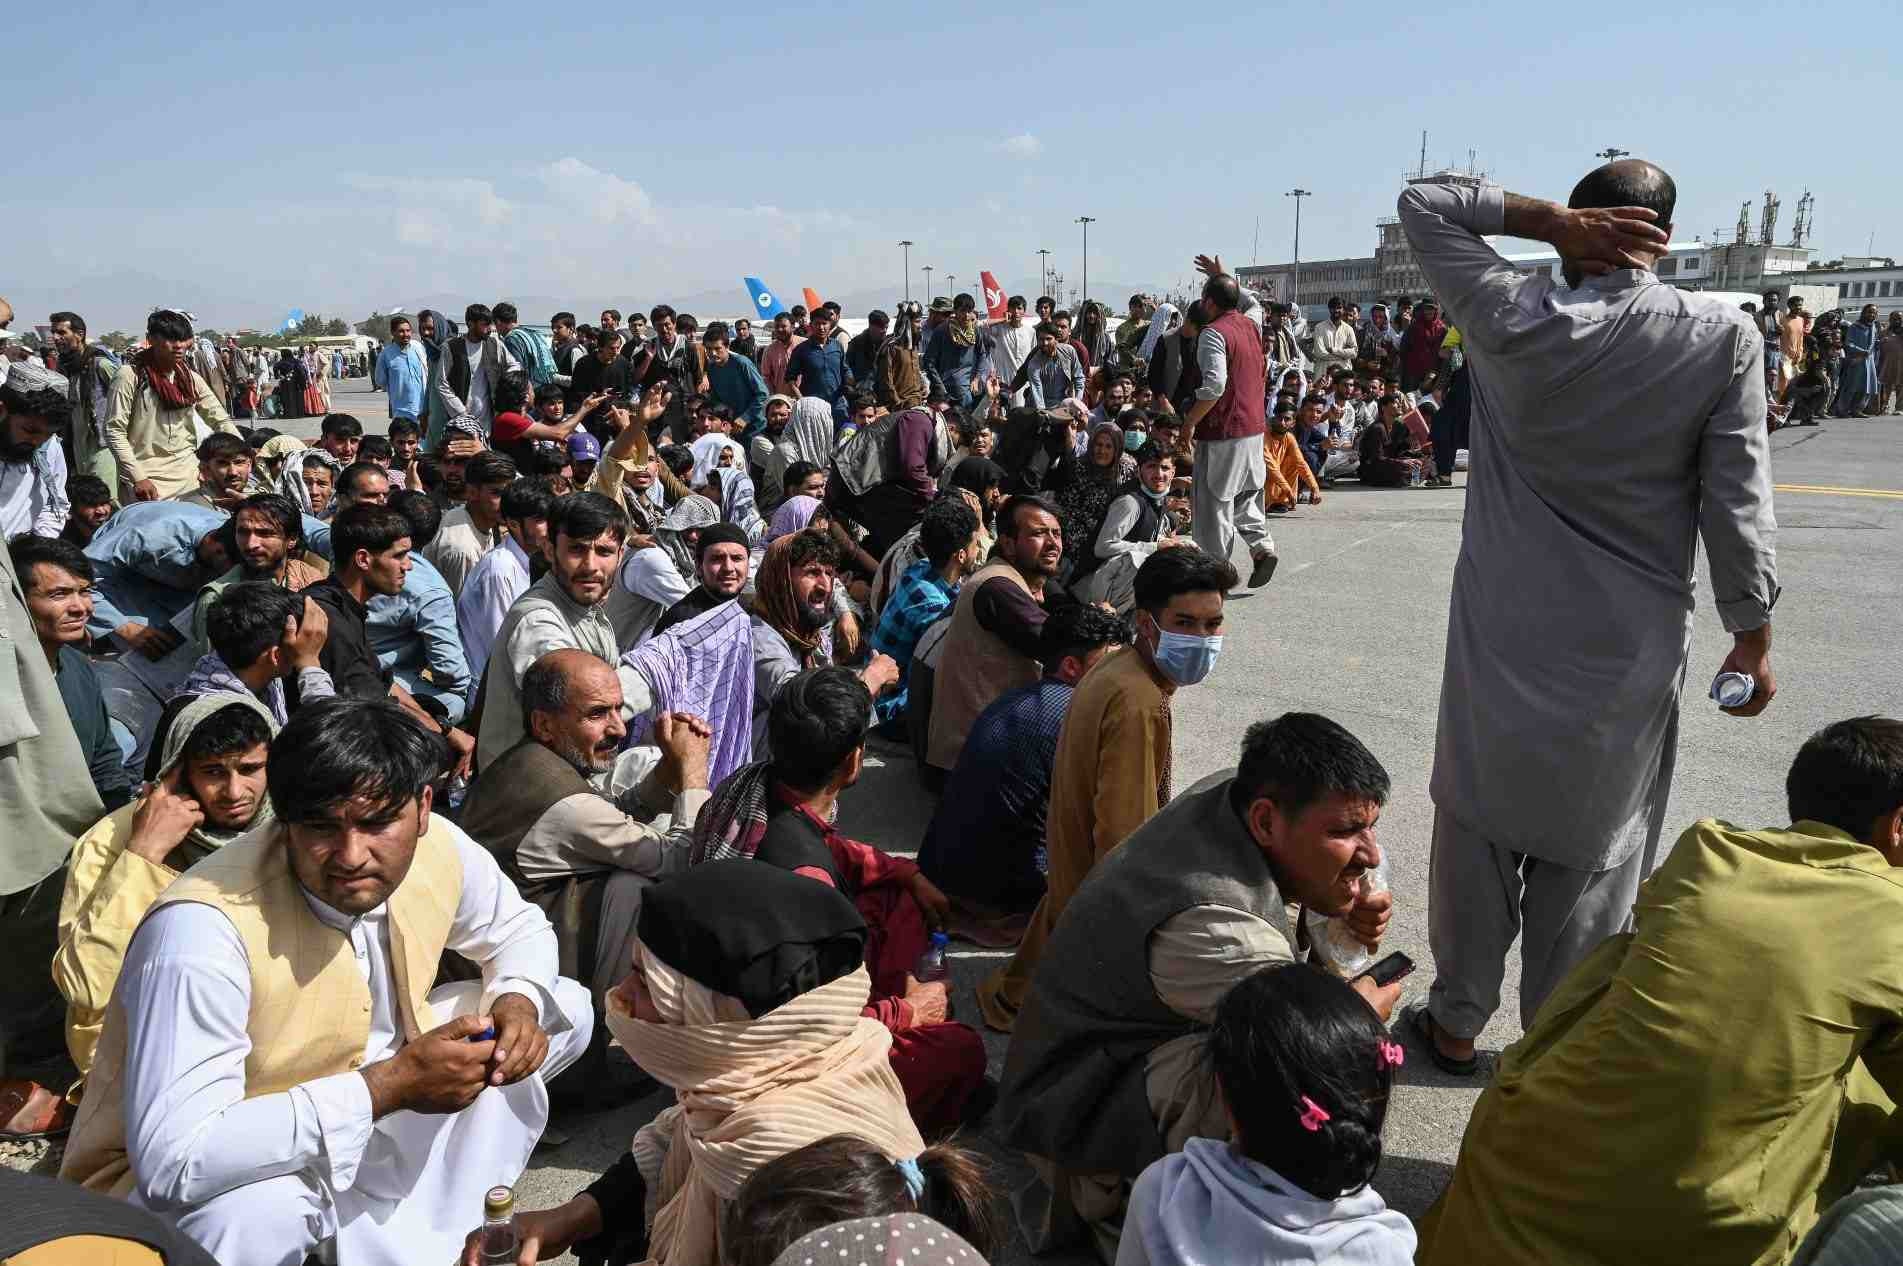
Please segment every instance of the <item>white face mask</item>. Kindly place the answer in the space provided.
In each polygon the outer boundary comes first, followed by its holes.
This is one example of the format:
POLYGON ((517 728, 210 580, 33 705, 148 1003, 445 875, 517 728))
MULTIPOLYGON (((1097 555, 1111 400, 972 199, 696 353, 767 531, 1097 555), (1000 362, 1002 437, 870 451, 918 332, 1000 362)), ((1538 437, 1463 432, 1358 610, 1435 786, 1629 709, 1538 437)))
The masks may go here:
POLYGON ((1219 657, 1223 641, 1222 635, 1192 635, 1163 630, 1158 627, 1152 657, 1158 670, 1178 687, 1198 684, 1208 677, 1219 657))

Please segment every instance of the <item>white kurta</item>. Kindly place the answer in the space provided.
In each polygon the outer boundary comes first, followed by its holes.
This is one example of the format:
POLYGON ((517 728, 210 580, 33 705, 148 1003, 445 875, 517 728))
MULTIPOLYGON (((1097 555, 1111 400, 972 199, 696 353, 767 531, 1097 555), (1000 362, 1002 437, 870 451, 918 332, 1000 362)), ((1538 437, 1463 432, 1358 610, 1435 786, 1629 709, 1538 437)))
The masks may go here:
MULTIPOLYGON (((280 1093, 244 1099, 250 980, 243 940, 222 912, 200 903, 170 904, 145 921, 129 947, 119 984, 128 1032, 125 1101, 128 1147, 136 1180, 131 1200, 172 1217, 225 1266, 294 1266, 333 1236, 341 1266, 455 1261, 467 1232, 480 1224, 485 1190, 517 1181, 548 1118, 547 1082, 587 1049, 594 1017, 585 989, 558 976, 556 937, 541 911, 522 899, 487 852, 451 826, 464 871, 463 889, 446 944, 482 967, 483 981, 442 986, 429 996, 439 1020, 485 1011, 503 993, 518 993, 534 1001, 551 1044, 541 1072, 511 1086, 487 1089, 466 1110, 445 1116, 399 1111, 375 1121, 366 1079, 356 1071, 323 1077, 280 1093)), ((365 1064, 391 1058, 403 1046, 384 907, 353 920, 306 894, 313 915, 349 937, 373 1001, 365 1064)))
POLYGON ((501 546, 485 554, 468 574, 455 607, 465 655, 468 662, 472 681, 481 681, 494 642, 509 608, 531 584, 530 559, 513 536, 504 536, 501 546))

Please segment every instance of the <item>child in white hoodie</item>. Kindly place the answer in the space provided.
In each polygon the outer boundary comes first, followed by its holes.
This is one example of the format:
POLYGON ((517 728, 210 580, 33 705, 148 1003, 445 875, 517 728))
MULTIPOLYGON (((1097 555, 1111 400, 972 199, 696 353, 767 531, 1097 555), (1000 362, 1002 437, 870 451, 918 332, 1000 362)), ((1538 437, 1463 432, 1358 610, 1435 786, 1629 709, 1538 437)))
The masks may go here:
POLYGON ((1407 1218, 1389 1209, 1370 1185, 1381 1157, 1381 1135, 1395 1068, 1403 1053, 1361 996, 1340 979, 1304 963, 1268 968, 1236 985, 1221 1005, 1208 1040, 1235 1141, 1198 1138, 1146 1168, 1133 1186, 1116 1266, 1412 1266, 1417 1237, 1407 1218))

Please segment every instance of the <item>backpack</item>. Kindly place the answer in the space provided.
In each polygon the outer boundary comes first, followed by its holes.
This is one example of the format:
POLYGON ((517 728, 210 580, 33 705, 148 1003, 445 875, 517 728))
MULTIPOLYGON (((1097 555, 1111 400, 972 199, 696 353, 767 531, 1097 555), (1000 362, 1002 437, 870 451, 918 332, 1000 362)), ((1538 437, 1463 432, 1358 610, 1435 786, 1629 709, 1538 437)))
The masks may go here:
POLYGON ((951 451, 950 436, 942 418, 923 409, 911 409, 885 415, 850 435, 835 451, 831 459, 832 471, 852 496, 859 497, 885 481, 899 466, 895 440, 899 420, 910 413, 928 413, 934 423, 934 433, 927 467, 934 472, 942 468, 951 451))

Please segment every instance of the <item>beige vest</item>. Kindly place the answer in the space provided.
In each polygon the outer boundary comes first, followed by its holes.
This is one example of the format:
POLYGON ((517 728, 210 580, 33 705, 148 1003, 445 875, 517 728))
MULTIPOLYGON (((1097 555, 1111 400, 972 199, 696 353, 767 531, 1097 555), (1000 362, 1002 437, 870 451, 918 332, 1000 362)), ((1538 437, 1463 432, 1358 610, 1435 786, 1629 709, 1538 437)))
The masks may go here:
POLYGON ((1039 663, 1015 651, 996 635, 980 626, 973 609, 977 591, 991 579, 1003 576, 1029 594, 1030 588, 1013 565, 1001 559, 987 565, 964 581, 955 604, 943 659, 935 675, 927 757, 930 765, 945 770, 953 769, 974 721, 991 702, 1007 691, 1036 682, 1041 672, 1039 663))
MULTIPOLYGON (((290 867, 283 826, 274 824, 242 837, 199 863, 165 890, 152 910, 183 900, 206 904, 226 914, 245 944, 250 983, 245 1099, 282 1092, 298 1084, 362 1067, 372 1011, 371 996, 346 935, 317 919, 290 867)), ((406 1041, 439 1024, 427 1000, 461 895, 463 875, 451 830, 434 815, 418 840, 412 867, 387 903, 393 980, 406 1041)), ((122 998, 115 991, 60 1176, 123 1197, 133 1186, 123 1114, 126 1024, 122 998)))

